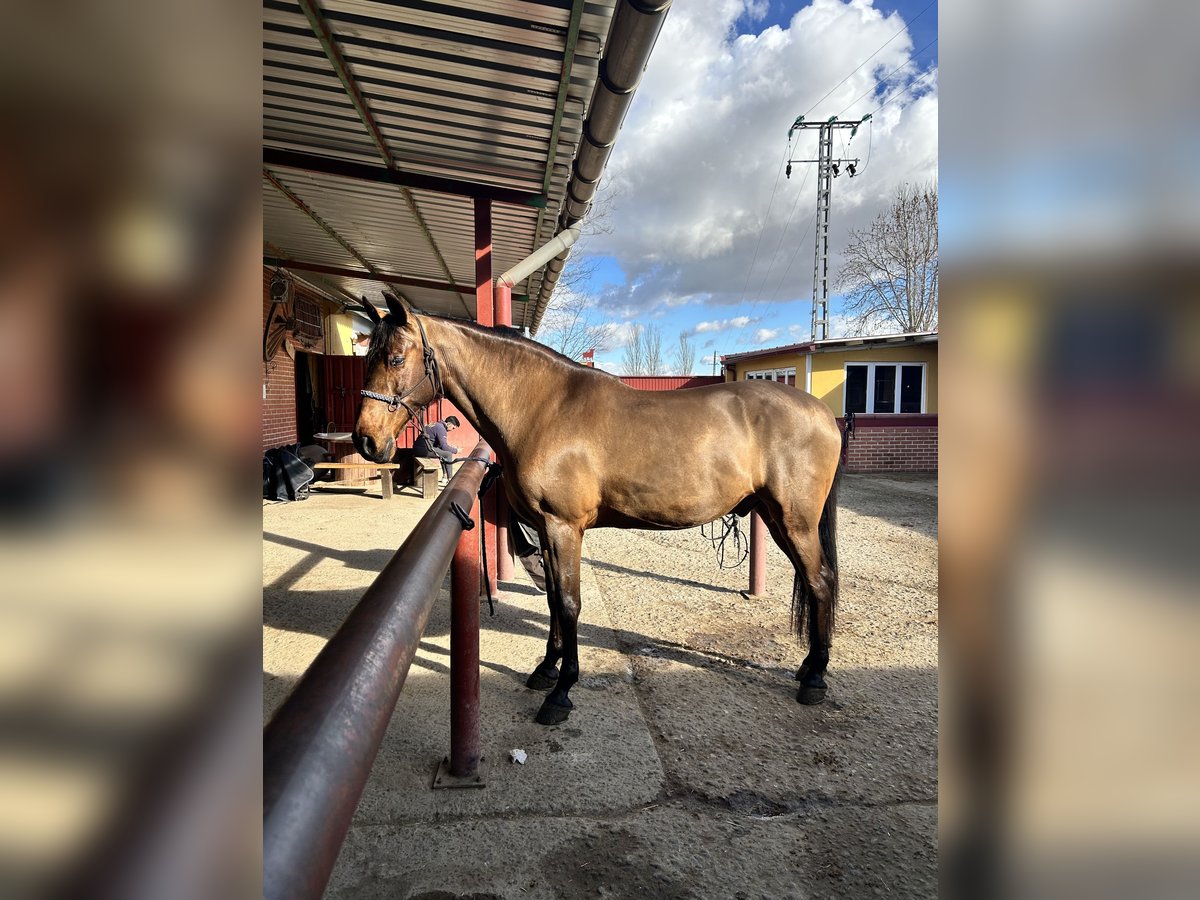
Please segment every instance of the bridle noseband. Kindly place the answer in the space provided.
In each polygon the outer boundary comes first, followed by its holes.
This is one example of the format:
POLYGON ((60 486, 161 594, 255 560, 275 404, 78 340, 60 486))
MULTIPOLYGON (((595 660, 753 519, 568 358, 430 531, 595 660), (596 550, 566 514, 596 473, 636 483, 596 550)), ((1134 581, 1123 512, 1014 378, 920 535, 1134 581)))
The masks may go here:
POLYGON ((435 352, 429 343, 421 319, 414 316, 420 331, 423 347, 424 376, 412 386, 401 394, 391 396, 364 389, 360 391, 361 396, 387 403, 389 412, 395 412, 402 406, 412 419, 417 421, 423 434, 425 429, 424 413, 427 405, 443 395, 443 390, 439 367, 435 352), (431 400, 415 409, 407 400, 426 381, 430 382, 434 392, 431 400))

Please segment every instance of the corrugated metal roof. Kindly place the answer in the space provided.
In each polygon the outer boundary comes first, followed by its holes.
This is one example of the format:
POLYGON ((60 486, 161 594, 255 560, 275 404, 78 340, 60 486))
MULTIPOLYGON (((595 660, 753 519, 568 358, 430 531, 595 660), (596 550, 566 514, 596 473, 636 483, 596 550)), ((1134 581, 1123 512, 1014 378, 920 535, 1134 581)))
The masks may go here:
MULTIPOLYGON (((477 0, 467 3, 416 1, 399 4, 361 0, 326 0, 314 5, 315 24, 298 0, 266 0, 264 7, 263 147, 461 180, 546 195, 546 209, 493 202, 494 276, 513 266, 553 235, 616 0, 477 0), (558 102, 572 10, 580 7, 579 34, 561 107, 558 102), (324 27, 332 37, 333 59, 318 34, 324 27), (358 93, 370 123, 365 123, 351 91, 358 93), (549 142, 559 119, 553 153, 549 142), (344 79, 335 63, 340 54, 344 79)), ((455 283, 463 293, 404 287, 399 290, 421 308, 464 317, 474 311, 473 201, 465 197, 277 165, 266 167, 286 192, 264 177, 264 239, 267 255, 362 272, 362 276, 325 273, 322 279, 353 295, 366 294, 378 303, 384 286, 364 265, 387 275, 455 283), (303 212, 289 194, 309 209, 303 212)), ((514 321, 525 319, 521 295, 537 296, 543 275, 539 270, 514 290, 514 321)))

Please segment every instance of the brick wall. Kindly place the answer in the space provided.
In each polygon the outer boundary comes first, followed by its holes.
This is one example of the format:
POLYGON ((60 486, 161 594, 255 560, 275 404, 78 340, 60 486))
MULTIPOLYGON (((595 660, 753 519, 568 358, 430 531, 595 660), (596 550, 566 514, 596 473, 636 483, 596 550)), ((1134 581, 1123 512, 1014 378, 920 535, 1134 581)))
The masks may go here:
POLYGON ((856 417, 855 428, 848 445, 845 471, 862 473, 911 472, 936 472, 938 467, 938 428, 936 415, 915 415, 871 416, 861 415, 856 417))
MULTIPOLYGON (((262 407, 262 446, 264 451, 271 448, 297 442, 294 362, 282 346, 270 362, 262 364, 263 382, 266 388, 266 395, 262 407)), ((265 329, 266 318, 271 306, 269 293, 270 271, 264 267, 263 276, 263 320, 265 329)))

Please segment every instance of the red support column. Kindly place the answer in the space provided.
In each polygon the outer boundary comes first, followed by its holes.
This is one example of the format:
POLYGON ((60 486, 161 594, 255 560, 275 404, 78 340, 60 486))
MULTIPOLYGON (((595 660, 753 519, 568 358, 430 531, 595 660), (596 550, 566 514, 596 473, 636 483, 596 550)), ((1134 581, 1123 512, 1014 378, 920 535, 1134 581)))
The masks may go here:
POLYGON ((474 202, 475 262, 476 300, 476 320, 480 325, 489 326, 494 324, 493 290, 492 283, 492 212, 490 202, 487 198, 476 198, 474 202))
MULTIPOLYGON (((480 532, 464 530, 458 539, 451 567, 451 735, 450 774, 458 778, 473 776, 478 771, 481 754, 480 722, 479 625, 479 601, 481 590, 479 544, 480 532)), ((478 500, 471 510, 471 518, 478 519, 478 500)))
MULTIPOLYGON (((474 203, 476 305, 476 320, 479 325, 490 326, 495 324, 492 272, 492 254, 493 246, 491 201, 485 198, 475 198, 474 203)), ((487 578, 493 595, 497 590, 497 520, 496 493, 494 489, 485 497, 482 505, 483 539, 487 541, 488 555, 487 578)))
MULTIPOLYGON (((507 498, 503 488, 503 483, 496 485, 496 534, 495 555, 497 562, 497 580, 502 581, 511 581, 514 576, 514 563, 509 548, 508 524, 509 518, 507 498)), ((498 282, 495 287, 495 325, 512 327, 511 286, 498 282)))
POLYGON ((765 594, 766 580, 766 563, 765 524, 757 511, 751 511, 750 516, 749 583, 749 596, 761 596, 765 594))

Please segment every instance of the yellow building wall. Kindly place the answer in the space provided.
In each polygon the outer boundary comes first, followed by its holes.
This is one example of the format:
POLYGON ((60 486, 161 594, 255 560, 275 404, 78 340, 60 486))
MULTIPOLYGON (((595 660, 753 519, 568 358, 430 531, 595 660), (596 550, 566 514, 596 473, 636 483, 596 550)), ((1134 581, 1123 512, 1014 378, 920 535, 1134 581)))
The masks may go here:
POLYGON ((812 394, 824 402, 839 416, 844 415, 844 402, 845 363, 897 362, 926 363, 926 413, 937 413, 938 390, 937 343, 912 346, 890 347, 872 347, 842 351, 819 352, 812 354, 812 394))
POLYGON ((334 355, 353 355, 353 317, 348 314, 332 314, 327 317, 327 332, 329 343, 329 348, 328 352, 334 355))
MULTIPOLYGON (((938 364, 937 343, 929 344, 890 347, 878 346, 812 353, 811 393, 824 402, 838 416, 844 415, 845 363, 897 362, 926 363, 926 413, 938 413, 938 364)), ((736 367, 736 380, 746 380, 747 372, 795 367, 797 387, 804 388, 806 375, 806 354, 786 353, 737 362, 736 367)), ((727 369, 726 380, 733 380, 733 376, 727 369)))

